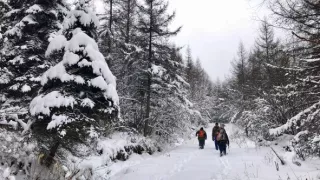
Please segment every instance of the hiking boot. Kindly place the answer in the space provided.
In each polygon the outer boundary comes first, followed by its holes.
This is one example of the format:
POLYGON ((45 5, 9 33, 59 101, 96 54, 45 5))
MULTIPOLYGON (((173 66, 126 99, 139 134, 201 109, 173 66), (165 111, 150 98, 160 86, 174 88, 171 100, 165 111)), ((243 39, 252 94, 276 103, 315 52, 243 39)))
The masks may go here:
POLYGON ((220 153, 220 157, 224 156, 223 155, 223 153, 220 153))

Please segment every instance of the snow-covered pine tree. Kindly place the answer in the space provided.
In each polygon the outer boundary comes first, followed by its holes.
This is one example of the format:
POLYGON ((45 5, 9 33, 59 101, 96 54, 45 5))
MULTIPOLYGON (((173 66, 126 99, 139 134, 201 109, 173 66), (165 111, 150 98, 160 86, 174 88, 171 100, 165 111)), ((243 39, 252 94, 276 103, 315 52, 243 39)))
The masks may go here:
POLYGON ((0 34, 2 34, 2 42, 0 46, 0 83, 1 109, 4 120, 17 120, 17 118, 22 118, 25 122, 28 118, 28 107, 30 102, 40 88, 39 76, 47 69, 51 63, 50 61, 44 59, 44 53, 49 42, 48 40, 52 33, 59 29, 65 13, 67 9, 64 0, 22 0, 18 1, 14 0, 8 0, 6 5, 8 6, 9 11, 4 14, 0 19, 1 23, 0 34))
POLYGON ((106 126, 111 124, 113 119, 117 116, 119 100, 116 89, 116 82, 115 78, 109 69, 102 54, 99 51, 96 41, 99 22, 98 18, 88 5, 89 0, 81 0, 76 3, 76 7, 68 14, 63 23, 63 27, 60 34, 54 37, 47 48, 46 57, 48 57, 55 52, 63 52, 63 58, 59 63, 53 66, 42 75, 41 80, 42 85, 41 94, 34 98, 30 105, 30 113, 37 119, 33 127, 33 134, 41 143, 43 148, 50 148, 50 156, 54 156, 59 146, 67 149, 73 152, 77 151, 74 145, 78 143, 86 143, 88 139, 97 137, 106 130, 106 126))
POLYGON ((27 173, 30 171, 30 165, 36 153, 36 146, 35 141, 25 134, 30 128, 32 121, 28 114, 28 107, 30 102, 41 86, 39 80, 40 74, 45 71, 52 62, 44 57, 46 47, 49 43, 48 39, 54 32, 59 30, 64 16, 67 10, 67 7, 63 0, 8 0, 6 1, 0 1, 0 133, 0 141, 4 144, 0 148, 0 164, 7 166, 6 170, 9 175, 16 174, 20 172, 27 173))

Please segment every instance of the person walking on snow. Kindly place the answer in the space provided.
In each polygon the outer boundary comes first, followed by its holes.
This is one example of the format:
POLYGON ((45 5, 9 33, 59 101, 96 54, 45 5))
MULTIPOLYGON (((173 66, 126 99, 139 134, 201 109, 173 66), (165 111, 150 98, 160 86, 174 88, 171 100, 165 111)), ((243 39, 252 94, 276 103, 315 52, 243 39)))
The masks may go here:
POLYGON ((220 127, 219 128, 218 123, 216 123, 212 130, 212 140, 214 141, 216 150, 219 150, 218 142, 217 139, 216 140, 218 133, 219 135, 220 127))
POLYGON ((205 144, 205 140, 207 139, 207 135, 202 126, 199 131, 196 132, 196 136, 198 137, 199 144, 199 148, 202 149, 203 149, 205 144))
POLYGON ((221 124, 220 130, 219 134, 218 134, 216 139, 217 139, 220 151, 220 156, 226 155, 226 148, 227 144, 229 147, 229 139, 225 129, 224 128, 224 124, 221 124))

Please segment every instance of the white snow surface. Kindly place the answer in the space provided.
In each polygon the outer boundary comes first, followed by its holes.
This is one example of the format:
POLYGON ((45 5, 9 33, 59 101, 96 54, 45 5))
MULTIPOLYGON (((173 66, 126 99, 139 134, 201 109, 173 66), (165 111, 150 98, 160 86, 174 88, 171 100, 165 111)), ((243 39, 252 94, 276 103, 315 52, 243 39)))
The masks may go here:
POLYGON ((50 115, 51 110, 50 109, 54 107, 58 107, 57 108, 64 106, 65 107, 69 107, 69 106, 73 108, 74 104, 76 104, 77 103, 75 99, 71 96, 65 96, 60 93, 61 92, 55 91, 53 91, 45 95, 42 95, 38 96, 31 101, 30 106, 30 114, 34 116, 39 114, 50 115))
POLYGON ((294 140, 298 142, 299 140, 300 142, 300 136, 303 135, 308 134, 308 133, 307 129, 306 131, 302 131, 298 133, 294 136, 294 140))
POLYGON ((69 120, 67 116, 63 115, 53 115, 52 118, 52 122, 51 120, 47 127, 47 130, 53 129, 58 127, 64 124, 66 124, 72 121, 70 119, 69 120))
POLYGON ((177 147, 170 151, 152 156, 146 155, 142 156, 134 155, 124 162, 118 162, 110 166, 110 175, 110 180, 196 180, 194 179, 203 180, 266 180, 289 179, 293 179, 315 179, 319 173, 320 160, 309 160, 302 162, 300 168, 292 163, 295 153, 285 153, 280 146, 273 145, 273 148, 288 161, 286 165, 282 166, 277 159, 269 147, 264 147, 256 146, 255 143, 234 133, 239 129, 235 125, 228 124, 226 128, 231 142, 230 147, 227 151, 227 156, 220 157, 219 152, 214 149, 214 144, 211 138, 212 124, 206 131, 208 134, 208 139, 204 150, 198 149, 198 142, 195 137, 191 140, 184 142, 181 146, 177 147), (275 162, 279 163, 279 172, 275 167, 275 162), (239 138, 244 141, 236 141, 239 138), (243 144, 237 144, 240 142, 243 144))
POLYGON ((86 98, 82 100, 81 105, 83 107, 90 107, 92 109, 95 105, 95 104, 91 99, 87 98, 86 98))
POLYGON ((36 4, 34 4, 34 5, 30 7, 30 8, 26 10, 26 13, 35 14, 39 12, 42 12, 43 10, 42 6, 41 8, 40 5, 36 4))
POLYGON ((0 73, 1 71, 0 76, 0 84, 7 84, 9 83, 11 78, 13 75, 8 69, 4 67, 5 68, 0 68, 0 73))
POLYGON ((315 137, 314 138, 312 141, 314 143, 319 143, 320 141, 320 135, 315 137))
POLYGON ((152 74, 157 75, 160 77, 164 76, 163 75, 166 71, 166 69, 161 66, 160 66, 153 64, 152 63, 151 68, 150 70, 152 74))
POLYGON ((27 92, 31 91, 31 87, 28 85, 26 84, 22 86, 21 91, 23 92, 27 92))
POLYGON ((46 51, 45 56, 47 57, 52 53, 55 51, 58 51, 65 47, 65 45, 67 41, 68 40, 64 37, 66 36, 60 35, 58 35, 52 38, 48 47, 46 51))
POLYGON ((92 11, 90 7, 84 7, 84 10, 86 11, 76 9, 72 10, 67 16, 65 21, 63 23, 63 27, 64 29, 68 29, 72 27, 79 18, 80 20, 80 22, 84 25, 89 26, 92 24, 96 27, 100 26, 99 25, 99 20, 95 13, 92 11))

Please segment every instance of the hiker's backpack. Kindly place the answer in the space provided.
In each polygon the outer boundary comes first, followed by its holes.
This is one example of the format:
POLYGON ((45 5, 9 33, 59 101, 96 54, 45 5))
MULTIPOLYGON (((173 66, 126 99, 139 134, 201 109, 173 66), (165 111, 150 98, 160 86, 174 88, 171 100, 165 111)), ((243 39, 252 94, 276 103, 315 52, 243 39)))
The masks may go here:
POLYGON ((219 131, 217 137, 216 135, 216 140, 219 141, 221 140, 221 133, 219 131))
POLYGON ((198 134, 199 139, 200 138, 204 138, 205 136, 205 132, 202 130, 200 130, 198 134))
POLYGON ((225 133, 225 131, 221 132, 219 132, 217 136, 217 141, 226 140, 225 133))

